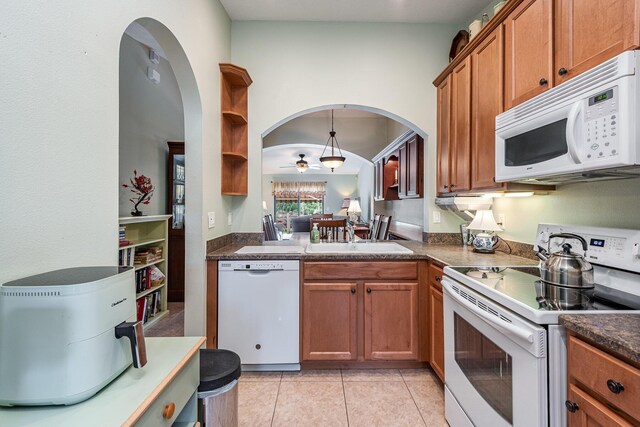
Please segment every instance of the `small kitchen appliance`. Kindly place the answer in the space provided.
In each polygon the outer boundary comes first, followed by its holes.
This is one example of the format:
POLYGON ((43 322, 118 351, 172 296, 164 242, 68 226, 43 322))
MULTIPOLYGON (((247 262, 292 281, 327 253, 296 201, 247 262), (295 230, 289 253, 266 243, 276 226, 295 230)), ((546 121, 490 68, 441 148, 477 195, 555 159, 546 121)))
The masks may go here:
POLYGON ((627 51, 501 114, 496 117, 496 182, 511 181, 529 183, 560 184, 564 182, 631 177, 640 177, 640 128, 636 120, 640 106, 640 51, 627 51))
POLYGON ((53 271, 5 283, 0 288, 0 402, 3 406, 26 405, 70 405, 87 399, 102 389, 133 363, 137 369, 146 363, 146 354, 142 323, 136 321, 134 270, 130 267, 81 267, 53 271))
POLYGON ((484 427, 516 426, 521 427, 566 426, 566 332, 557 319, 561 314, 624 313, 640 314, 640 231, 608 228, 539 224, 534 249, 548 248, 541 264, 521 267, 445 267, 443 281, 445 356, 445 415, 450 425, 484 427), (580 241, 584 254, 574 253, 570 247, 580 241))

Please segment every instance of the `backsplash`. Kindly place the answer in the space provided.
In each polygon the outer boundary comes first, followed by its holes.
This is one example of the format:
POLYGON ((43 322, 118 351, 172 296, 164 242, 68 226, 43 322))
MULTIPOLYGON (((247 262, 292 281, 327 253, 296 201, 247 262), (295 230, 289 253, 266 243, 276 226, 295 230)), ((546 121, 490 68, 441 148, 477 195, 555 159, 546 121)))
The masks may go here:
POLYGON ((206 250, 207 253, 213 252, 225 246, 232 245, 258 245, 262 244, 264 237, 263 233, 230 233, 207 241, 206 250))

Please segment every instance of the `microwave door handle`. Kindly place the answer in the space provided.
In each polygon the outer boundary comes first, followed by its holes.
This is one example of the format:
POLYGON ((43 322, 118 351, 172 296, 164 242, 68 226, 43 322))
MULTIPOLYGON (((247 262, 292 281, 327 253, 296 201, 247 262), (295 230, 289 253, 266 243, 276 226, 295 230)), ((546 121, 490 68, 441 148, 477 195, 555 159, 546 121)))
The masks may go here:
POLYGON ((581 111, 582 101, 579 101, 574 104, 569 111, 568 116, 566 132, 566 135, 568 150, 570 156, 576 164, 580 164, 582 162, 580 158, 579 151, 575 135, 575 126, 579 115, 581 111))
POLYGON ((446 279, 442 281, 443 288, 449 296, 468 309, 490 325, 513 337, 517 338, 528 343, 533 343, 533 334, 521 328, 494 318, 494 316, 487 313, 460 296, 454 291, 448 288, 450 285, 446 279))

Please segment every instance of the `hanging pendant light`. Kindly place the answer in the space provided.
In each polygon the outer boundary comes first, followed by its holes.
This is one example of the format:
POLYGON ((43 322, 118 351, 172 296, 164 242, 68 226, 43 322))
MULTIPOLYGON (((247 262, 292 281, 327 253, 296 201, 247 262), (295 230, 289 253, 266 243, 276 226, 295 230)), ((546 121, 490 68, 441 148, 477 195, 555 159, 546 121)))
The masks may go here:
POLYGON ((320 156, 320 161, 325 167, 330 168, 333 173, 335 168, 340 167, 344 163, 345 159, 342 155, 336 136, 336 132, 334 130, 334 113, 331 109, 332 126, 332 130, 330 132, 330 137, 327 141, 321 157, 320 156), (329 145, 331 142, 331 155, 329 156, 324 155, 329 145), (337 147, 339 155, 336 155, 335 150, 334 152, 336 146, 337 147), (334 146, 335 141, 335 148, 334 146))
POLYGON ((300 158, 301 159, 296 162, 296 169, 301 173, 303 173, 309 168, 308 163, 308 162, 304 160, 305 154, 299 154, 300 158))

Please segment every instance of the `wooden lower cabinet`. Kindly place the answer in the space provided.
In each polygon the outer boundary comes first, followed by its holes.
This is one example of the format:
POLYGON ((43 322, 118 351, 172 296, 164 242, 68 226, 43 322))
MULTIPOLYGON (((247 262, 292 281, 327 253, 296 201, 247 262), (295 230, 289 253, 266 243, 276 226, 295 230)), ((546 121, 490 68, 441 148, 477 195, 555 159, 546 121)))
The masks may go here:
POLYGON ((304 283, 303 288, 302 333, 302 360, 355 360, 357 356, 357 284, 352 282, 342 283, 304 283))
POLYGON ((417 360, 418 356, 418 283, 365 283, 364 306, 364 356, 366 360, 417 360))
POLYGON ((442 269, 433 265, 430 267, 429 280, 430 284, 429 295, 430 317, 429 321, 430 333, 429 361, 433 370, 444 383, 444 323, 443 300, 442 287, 440 283, 443 273, 442 269))
POLYGON ((573 412, 568 411, 567 420, 568 427, 586 427, 633 426, 616 414, 603 404, 573 384, 569 384, 567 397, 570 402, 575 405, 577 409, 573 412))

